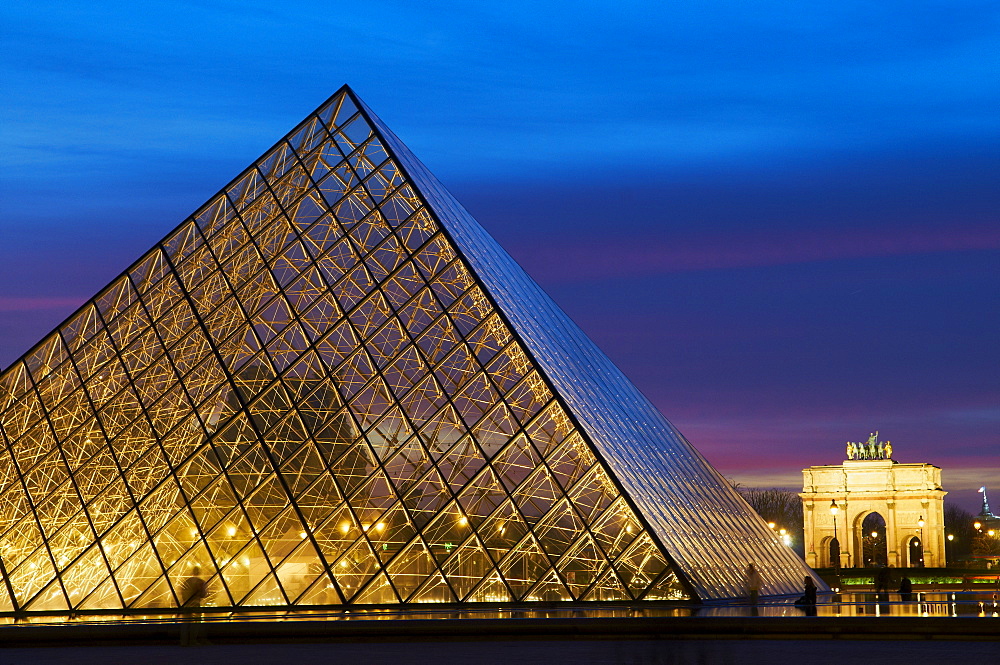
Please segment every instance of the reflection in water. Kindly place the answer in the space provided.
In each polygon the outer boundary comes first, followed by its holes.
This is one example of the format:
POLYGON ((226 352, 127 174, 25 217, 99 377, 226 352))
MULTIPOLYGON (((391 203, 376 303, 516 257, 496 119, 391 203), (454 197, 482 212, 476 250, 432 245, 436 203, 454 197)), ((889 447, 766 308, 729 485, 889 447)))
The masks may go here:
POLYGON ((743 605, 713 605, 700 608, 695 612, 694 616, 725 616, 729 617, 750 616, 770 616, 875 617, 887 616, 910 617, 950 616, 955 617, 1000 617, 1000 594, 967 592, 932 591, 912 593, 912 600, 903 600, 900 593, 843 592, 839 594, 839 602, 834 602, 831 594, 821 597, 815 608, 793 605, 791 601, 774 603, 754 608, 743 605))
MULTIPOLYGON (((755 606, 744 604, 715 604, 700 606, 669 606, 653 604, 618 605, 568 604, 545 608, 525 607, 442 610, 355 609, 351 610, 204 612, 203 621, 219 622, 234 621, 349 621, 384 620, 593 618, 719 617, 801 617, 808 616, 831 617, 981 617, 1000 618, 1000 593, 932 591, 915 593, 913 601, 902 601, 898 593, 882 593, 846 592, 839 594, 839 601, 834 603, 832 594, 820 595, 816 607, 795 605, 793 599, 768 600, 755 606)), ((20 617, 8 616, 0 617, 0 625, 11 624, 115 623, 127 622, 146 623, 175 623, 178 618, 175 613, 165 612, 160 614, 74 614, 20 617)))

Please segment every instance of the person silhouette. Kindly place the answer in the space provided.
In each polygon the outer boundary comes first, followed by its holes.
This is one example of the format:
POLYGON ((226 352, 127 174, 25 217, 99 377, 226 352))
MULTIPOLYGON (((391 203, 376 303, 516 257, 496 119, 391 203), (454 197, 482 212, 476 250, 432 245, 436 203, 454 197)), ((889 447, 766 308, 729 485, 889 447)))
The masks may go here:
POLYGON ((746 587, 751 605, 756 606, 758 602, 760 587, 761 589, 761 578, 760 574, 757 570, 755 564, 751 563, 747 566, 746 573, 746 587))
POLYGON ((191 576, 184 580, 181 587, 182 597, 182 607, 200 607, 203 601, 208 595, 207 583, 201 576, 201 571, 200 566, 196 565, 192 567, 191 576))

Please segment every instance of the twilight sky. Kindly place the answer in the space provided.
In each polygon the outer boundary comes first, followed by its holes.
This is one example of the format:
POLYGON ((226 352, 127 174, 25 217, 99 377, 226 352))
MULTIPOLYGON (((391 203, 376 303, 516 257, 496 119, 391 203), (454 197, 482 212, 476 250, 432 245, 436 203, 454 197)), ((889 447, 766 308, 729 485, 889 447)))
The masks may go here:
POLYGON ((897 461, 937 463, 958 505, 978 511, 976 488, 984 484, 1000 493, 1000 4, 985 1, 792 3, 787 1, 551 2, 59 2, 35 1, 0 8, 0 366, 7 366, 211 196, 341 85, 348 82, 720 471, 748 485, 800 487, 803 466, 840 463, 845 441, 863 439, 876 429, 893 442, 897 461))

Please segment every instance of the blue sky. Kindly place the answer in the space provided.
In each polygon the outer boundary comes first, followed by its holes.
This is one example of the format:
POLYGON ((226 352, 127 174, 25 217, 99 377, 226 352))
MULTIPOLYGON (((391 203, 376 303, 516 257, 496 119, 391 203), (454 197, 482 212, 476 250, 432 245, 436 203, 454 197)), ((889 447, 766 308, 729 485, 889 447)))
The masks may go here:
POLYGON ((749 483, 794 484, 803 465, 840 462, 844 444, 879 428, 903 460, 944 466, 946 487, 973 508, 971 489, 1000 482, 1000 302, 997 276, 1000 265, 1000 6, 987 2, 841 2, 824 5, 785 2, 353 3, 171 2, 8 3, 0 12, 0 77, 3 93, 0 145, 0 363, 5 367, 217 190, 341 85, 348 82, 722 472, 749 483))

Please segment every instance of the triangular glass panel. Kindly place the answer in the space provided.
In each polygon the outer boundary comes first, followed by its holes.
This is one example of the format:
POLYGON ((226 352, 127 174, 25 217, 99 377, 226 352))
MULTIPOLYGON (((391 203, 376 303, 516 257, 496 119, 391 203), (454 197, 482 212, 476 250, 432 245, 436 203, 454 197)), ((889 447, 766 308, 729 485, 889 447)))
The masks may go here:
POLYGON ((58 611, 65 611, 69 609, 62 587, 57 580, 53 581, 24 608, 29 611, 49 612, 58 611))
POLYGON ((420 539, 416 539, 409 545, 402 549, 386 569, 400 597, 405 601, 427 580, 432 577, 441 578, 434 560, 420 539))
POLYGON ((524 600, 528 592, 551 565, 549 560, 533 537, 529 535, 518 544, 498 566, 499 570, 517 599, 524 600))
POLYGON ((145 543, 129 560, 115 569, 114 576, 126 607, 130 606, 136 598, 150 587, 163 572, 161 565, 153 548, 149 543, 145 543))
POLYGON ((411 597, 409 602, 420 603, 443 603, 457 602, 454 594, 440 573, 435 573, 430 576, 420 589, 415 592, 411 597))
POLYGON ((113 579, 109 577, 84 599, 76 604, 76 609, 83 610, 95 610, 121 608, 122 604, 122 600, 119 595, 113 579))
POLYGON ((338 585, 346 596, 350 597, 356 594, 380 569, 379 561, 366 540, 362 538, 338 559, 331 564, 333 573, 338 585))
POLYGON ((256 541, 251 541, 238 551, 222 555, 219 562, 222 566, 221 575, 225 585, 233 599, 235 604, 240 605, 246 596, 270 573, 271 569, 267 558, 256 541))
POLYGON ((486 577, 493 569, 493 563, 483 546, 473 534, 463 543, 459 544, 441 566, 442 571, 455 593, 460 599, 464 599, 480 581, 486 577))
POLYGON ((135 608, 167 608, 178 607, 178 601, 166 577, 161 577, 153 583, 136 599, 129 606, 135 608))
POLYGON ((481 583, 466 600, 467 602, 484 603, 502 603, 511 602, 513 599, 508 588, 504 583, 499 573, 495 572, 484 579, 481 583))
POLYGON ((591 588, 584 597, 583 600, 606 601, 614 601, 631 600, 631 597, 613 570, 609 569, 591 588))
POLYGON ((267 575, 250 594, 244 601, 244 604, 254 606, 274 606, 287 605, 288 602, 279 584, 273 575, 267 575))
POLYGON ((604 554, 599 551, 589 534, 585 533, 567 552, 557 563, 556 567, 575 599, 581 599, 610 566, 604 554))
POLYGON ((548 602, 564 601, 573 600, 572 596, 566 587, 559 578, 555 570, 552 570, 544 576, 526 596, 526 600, 548 602))
MULTIPOLYGON (((98 586, 104 580, 111 577, 99 546, 95 544, 69 566, 61 572, 60 577, 68 597, 71 606, 75 607, 98 586)), ((114 606, 121 606, 121 602, 117 599, 114 606)))
POLYGON ((395 604, 400 602, 398 597, 388 579, 384 573, 380 573, 377 577, 370 582, 367 587, 358 594, 352 601, 353 604, 395 604))
POLYGON ((655 584, 651 586, 642 598, 644 600, 665 600, 676 601, 691 600, 691 593, 684 587, 677 574, 673 569, 667 569, 661 575, 660 579, 655 584))

